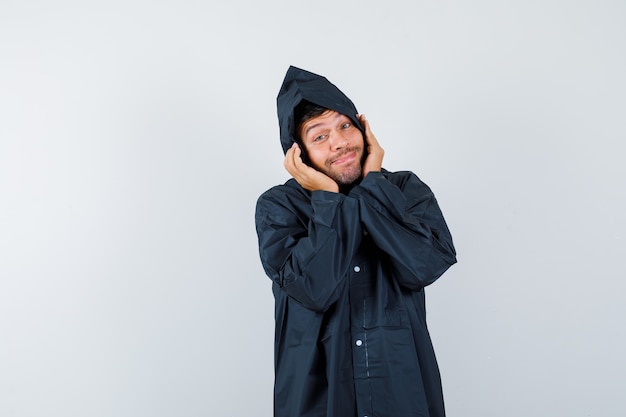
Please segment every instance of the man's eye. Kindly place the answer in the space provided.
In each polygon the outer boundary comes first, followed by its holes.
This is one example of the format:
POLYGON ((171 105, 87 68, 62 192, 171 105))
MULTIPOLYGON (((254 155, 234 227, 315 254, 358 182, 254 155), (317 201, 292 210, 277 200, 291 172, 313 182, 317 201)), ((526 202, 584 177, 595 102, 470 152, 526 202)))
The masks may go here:
POLYGON ((345 123, 341 126, 343 128, 341 129, 346 129, 351 127, 351 123, 347 122, 345 123))
POLYGON ((314 141, 320 141, 325 139, 326 137, 326 135, 320 135, 316 137, 315 136, 314 141))

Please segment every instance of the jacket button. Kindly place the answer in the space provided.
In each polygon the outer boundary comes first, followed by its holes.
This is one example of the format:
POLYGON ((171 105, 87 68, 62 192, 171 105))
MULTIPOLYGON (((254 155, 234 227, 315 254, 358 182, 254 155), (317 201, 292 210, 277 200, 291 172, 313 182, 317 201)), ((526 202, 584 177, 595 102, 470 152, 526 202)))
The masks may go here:
POLYGON ((359 270, 361 270, 359 266, 357 265, 356 267, 355 265, 353 269, 355 273, 356 271, 357 273, 361 271, 359 270))
POLYGON ((356 346, 360 347, 362 344, 363 343, 362 340, 358 339, 357 339, 355 343, 356 345, 356 346))

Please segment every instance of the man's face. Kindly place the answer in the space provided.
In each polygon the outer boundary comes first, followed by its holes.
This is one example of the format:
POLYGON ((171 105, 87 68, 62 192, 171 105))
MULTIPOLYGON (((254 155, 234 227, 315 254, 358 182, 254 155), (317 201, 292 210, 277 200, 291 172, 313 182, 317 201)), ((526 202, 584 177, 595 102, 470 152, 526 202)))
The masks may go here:
POLYGON ((301 140, 312 166, 334 180, 340 185, 348 185, 360 178, 362 171, 361 162, 364 150, 364 142, 362 133, 347 116, 332 110, 327 110, 326 112, 303 123, 300 132, 301 140))

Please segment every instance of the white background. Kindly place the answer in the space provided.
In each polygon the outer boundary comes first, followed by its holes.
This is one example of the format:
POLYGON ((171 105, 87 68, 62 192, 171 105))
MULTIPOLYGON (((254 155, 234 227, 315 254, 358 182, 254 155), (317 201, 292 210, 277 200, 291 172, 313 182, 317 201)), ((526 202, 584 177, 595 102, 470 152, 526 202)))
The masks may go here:
POLYGON ((346 93, 367 116, 386 153, 384 165, 389 170, 412 169, 434 189, 454 237, 460 261, 427 291, 429 322, 441 369, 449 417, 616 416, 625 415, 626 345, 625 329, 626 181, 626 4, 620 0, 464 1, 228 1, 0 1, 0 415, 4 417, 57 416, 271 416, 273 374, 273 297, 257 256, 253 206, 262 191, 285 180, 275 107, 275 97, 290 63, 328 77, 346 93))

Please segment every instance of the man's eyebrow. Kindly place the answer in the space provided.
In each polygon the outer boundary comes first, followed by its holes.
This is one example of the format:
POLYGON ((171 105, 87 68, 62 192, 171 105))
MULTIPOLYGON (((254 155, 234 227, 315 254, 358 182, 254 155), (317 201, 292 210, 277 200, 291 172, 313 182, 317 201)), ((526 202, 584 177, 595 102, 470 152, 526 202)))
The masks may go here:
POLYGON ((323 124, 321 123, 316 123, 314 124, 309 126, 305 129, 304 136, 307 136, 310 130, 311 130, 323 124))
MULTIPOLYGON (((305 129, 304 136, 307 136, 308 132, 313 129, 323 124, 323 122, 319 122, 309 126, 305 129)), ((335 121, 338 119, 342 118, 344 115, 342 114, 337 112, 333 121, 335 121)))

